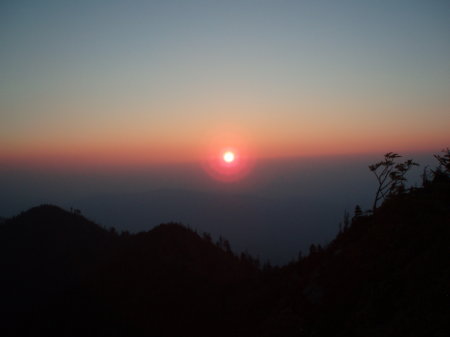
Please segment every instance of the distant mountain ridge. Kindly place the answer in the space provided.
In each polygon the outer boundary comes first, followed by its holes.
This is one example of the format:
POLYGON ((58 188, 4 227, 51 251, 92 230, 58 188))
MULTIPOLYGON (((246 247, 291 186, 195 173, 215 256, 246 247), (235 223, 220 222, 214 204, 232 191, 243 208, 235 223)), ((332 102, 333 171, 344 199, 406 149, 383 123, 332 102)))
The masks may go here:
POLYGON ((312 245, 308 255, 282 267, 261 266, 258 261, 245 253, 238 256, 231 251, 230 244, 225 238, 214 244, 208 234, 201 234, 176 223, 163 224, 149 231, 132 234, 103 228, 75 212, 48 205, 36 207, 7 220, 0 225, 0 264, 3 276, 0 281, 0 324, 3 336, 291 336, 447 336, 450 329, 450 201, 450 177, 441 175, 423 186, 390 198, 372 215, 356 215, 327 246, 312 245))
POLYGON ((232 242, 234 250, 241 251, 248 250, 253 254, 278 264, 284 264, 297 255, 299 250, 307 250, 309 244, 326 238, 330 240, 336 235, 339 220, 336 215, 340 216, 344 209, 342 205, 303 197, 278 198, 272 199, 255 195, 216 192, 206 192, 191 190, 164 189, 132 194, 111 195, 74 201, 74 205, 103 225, 113 226, 118 229, 138 232, 168 221, 181 222, 210 233, 216 238, 220 235, 227 237, 232 242), (283 222, 278 220, 284 218, 283 222))

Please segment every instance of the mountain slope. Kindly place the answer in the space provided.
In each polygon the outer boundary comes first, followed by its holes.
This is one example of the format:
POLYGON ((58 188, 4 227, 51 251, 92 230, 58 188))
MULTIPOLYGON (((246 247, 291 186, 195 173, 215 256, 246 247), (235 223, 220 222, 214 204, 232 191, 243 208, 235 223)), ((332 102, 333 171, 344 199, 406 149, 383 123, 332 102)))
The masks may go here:
POLYGON ((298 317, 302 317, 306 323, 301 326, 306 336, 446 336, 450 330, 449 319, 450 311, 450 185, 448 181, 437 183, 388 200, 371 216, 355 217, 350 226, 324 249, 314 248, 309 256, 296 263, 284 268, 285 277, 292 280, 296 278, 298 282, 284 293, 281 300, 289 303, 279 311, 294 310, 297 315, 291 325, 298 327, 298 317))
POLYGON ((176 224, 161 225, 150 231, 131 235, 126 233, 119 235, 113 231, 107 231, 76 213, 68 212, 57 207, 44 205, 30 210, 10 219, 0 226, 0 265, 4 276, 0 282, 2 325, 10 334, 25 335, 60 335, 61 331, 69 330, 66 335, 76 335, 84 331, 92 331, 92 335, 155 335, 176 336, 188 329, 200 336, 209 334, 211 329, 226 319, 231 320, 240 318, 222 308, 230 295, 234 296, 233 288, 242 288, 239 284, 255 277, 258 271, 252 263, 237 257, 187 228, 176 224), (203 317, 206 321, 199 325, 197 317, 203 317))

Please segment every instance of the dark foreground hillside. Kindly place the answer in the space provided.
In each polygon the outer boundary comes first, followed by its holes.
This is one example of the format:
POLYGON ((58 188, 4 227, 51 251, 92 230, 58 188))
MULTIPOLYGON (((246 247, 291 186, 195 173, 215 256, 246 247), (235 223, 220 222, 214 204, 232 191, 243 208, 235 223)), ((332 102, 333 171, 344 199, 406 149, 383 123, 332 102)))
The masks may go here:
MULTIPOLYGON (((349 227, 345 229, 324 249, 313 247, 308 257, 283 269, 286 278, 292 280, 298 277, 298 283, 292 283, 286 294, 284 311, 292 310, 305 319, 300 336, 448 336, 450 332, 450 183, 447 179, 386 201, 374 215, 354 217, 349 227)), ((292 324, 296 325, 294 317, 292 324)))
POLYGON ((208 235, 200 235, 182 225, 166 224, 147 232, 131 234, 105 230, 76 212, 69 212, 54 206, 38 206, 0 224, 0 335, 9 336, 365 336, 448 336, 450 331, 450 183, 446 175, 420 188, 387 200, 373 215, 355 217, 328 247, 312 246, 309 255, 283 267, 258 267, 258 262, 246 255, 237 257, 230 251, 228 242, 213 243, 208 235))

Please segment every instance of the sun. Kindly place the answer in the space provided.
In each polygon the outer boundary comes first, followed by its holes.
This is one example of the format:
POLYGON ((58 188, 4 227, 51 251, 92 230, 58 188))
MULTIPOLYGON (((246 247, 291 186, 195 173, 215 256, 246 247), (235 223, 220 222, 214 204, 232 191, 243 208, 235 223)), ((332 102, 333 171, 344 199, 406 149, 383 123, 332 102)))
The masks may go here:
POLYGON ((239 147, 223 147, 218 149, 216 145, 205 158, 202 165, 206 172, 214 179, 219 181, 229 183, 239 181, 245 177, 253 168, 253 161, 245 148, 239 147))
POLYGON ((223 160, 227 163, 232 163, 235 159, 235 154, 233 152, 229 151, 228 151, 223 154, 223 160))

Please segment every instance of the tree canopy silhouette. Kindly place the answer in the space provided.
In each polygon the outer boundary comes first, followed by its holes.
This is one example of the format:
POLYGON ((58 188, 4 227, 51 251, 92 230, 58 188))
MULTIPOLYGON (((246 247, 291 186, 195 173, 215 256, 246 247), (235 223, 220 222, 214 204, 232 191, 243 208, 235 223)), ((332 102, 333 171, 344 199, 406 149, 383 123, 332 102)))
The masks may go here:
POLYGON ((437 154, 433 156, 438 160, 439 164, 439 165, 434 172, 435 177, 439 175, 443 175, 449 177, 450 175, 450 149, 448 148, 445 149, 441 151, 444 154, 440 155, 437 154))
POLYGON ((372 210, 374 213, 380 201, 382 201, 391 195, 399 194, 405 191, 406 173, 414 166, 418 166, 419 164, 410 159, 407 160, 401 163, 396 163, 396 159, 403 157, 396 153, 391 152, 384 154, 384 160, 371 165, 369 165, 369 169, 373 172, 377 179, 378 185, 373 204, 372 210))

